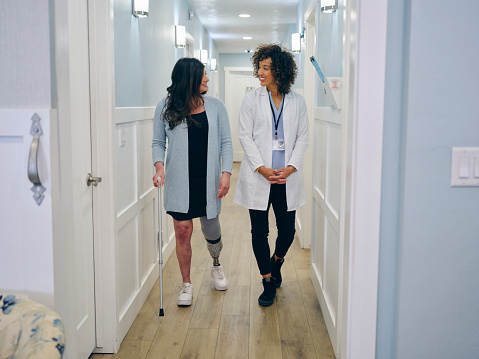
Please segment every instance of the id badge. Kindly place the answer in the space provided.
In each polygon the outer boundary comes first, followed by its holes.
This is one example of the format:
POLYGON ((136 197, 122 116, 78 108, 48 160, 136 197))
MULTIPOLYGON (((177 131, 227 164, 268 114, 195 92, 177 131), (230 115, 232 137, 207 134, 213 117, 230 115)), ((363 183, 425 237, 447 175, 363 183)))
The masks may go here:
POLYGON ((271 148, 275 151, 285 151, 285 146, 284 139, 274 139, 273 142, 273 148, 271 148))

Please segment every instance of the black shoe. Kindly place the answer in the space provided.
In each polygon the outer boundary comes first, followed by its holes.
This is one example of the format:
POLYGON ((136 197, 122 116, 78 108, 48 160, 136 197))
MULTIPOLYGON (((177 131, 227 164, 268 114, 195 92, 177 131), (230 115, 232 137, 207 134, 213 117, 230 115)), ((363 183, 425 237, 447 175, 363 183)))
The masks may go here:
POLYGON ((263 292, 258 299, 258 303, 262 306, 269 306, 273 304, 275 296, 276 296, 276 287, 275 278, 273 277, 267 277, 262 280, 264 288, 263 292))
POLYGON ((274 253, 270 260, 271 264, 271 274, 276 280, 276 288, 280 287, 282 283, 281 266, 282 266, 284 262, 284 258, 276 260, 275 262, 275 256, 274 253))

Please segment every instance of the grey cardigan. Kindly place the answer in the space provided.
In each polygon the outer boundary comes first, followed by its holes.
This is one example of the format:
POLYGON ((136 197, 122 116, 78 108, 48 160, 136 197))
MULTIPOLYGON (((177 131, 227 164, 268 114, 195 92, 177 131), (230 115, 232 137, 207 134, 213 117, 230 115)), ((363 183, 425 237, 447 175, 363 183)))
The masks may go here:
MULTIPOLYGON (((164 98, 156 107, 154 118, 154 129, 152 147, 153 164, 159 161, 165 163, 164 206, 165 210, 187 214, 189 206, 188 139, 188 131, 186 123, 182 123, 170 130, 168 124, 161 120, 161 116, 165 102, 164 98), (166 151, 167 138, 168 140, 168 150, 166 151)), ((221 172, 227 172, 232 173, 233 151, 229 120, 225 106, 219 99, 208 96, 203 96, 209 128, 208 133, 207 168, 207 206, 206 211, 208 219, 214 218, 221 212, 221 201, 217 197, 221 172)))

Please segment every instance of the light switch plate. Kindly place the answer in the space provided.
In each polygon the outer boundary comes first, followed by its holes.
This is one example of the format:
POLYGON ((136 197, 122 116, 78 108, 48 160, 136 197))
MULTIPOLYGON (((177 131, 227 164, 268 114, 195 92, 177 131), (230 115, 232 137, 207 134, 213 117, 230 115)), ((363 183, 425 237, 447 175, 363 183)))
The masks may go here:
POLYGON ((467 186, 465 187, 475 186, 479 186, 479 178, 476 167, 479 163, 479 147, 454 147, 452 150, 451 179, 451 186, 456 187, 467 186))

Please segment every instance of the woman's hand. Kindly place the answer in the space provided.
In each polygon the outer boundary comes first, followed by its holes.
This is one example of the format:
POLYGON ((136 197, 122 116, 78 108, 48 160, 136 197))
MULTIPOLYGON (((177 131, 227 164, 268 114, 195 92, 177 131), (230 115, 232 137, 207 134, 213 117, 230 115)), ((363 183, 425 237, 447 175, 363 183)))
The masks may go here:
POLYGON ((155 187, 163 187, 164 183, 165 175, 163 162, 156 162, 155 164, 155 168, 156 172, 154 176, 153 177, 153 183, 155 187), (161 184, 158 183, 158 178, 160 178, 161 182, 161 184))
POLYGON ((260 168, 260 174, 261 174, 267 179, 270 184, 285 184, 286 182, 287 177, 288 177, 295 171, 295 167, 293 166, 289 166, 287 167, 275 170, 263 167, 260 168))
MULTIPOLYGON (((268 168, 264 166, 260 166, 258 169, 258 173, 262 175, 270 184, 272 183, 270 179, 270 178, 275 176, 275 172, 272 168, 268 168)), ((276 183, 275 181, 274 183, 276 183)))
POLYGON ((228 193, 230 186, 230 180, 231 174, 228 172, 223 172, 219 182, 219 188, 218 192, 217 199, 222 199, 228 193))

